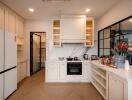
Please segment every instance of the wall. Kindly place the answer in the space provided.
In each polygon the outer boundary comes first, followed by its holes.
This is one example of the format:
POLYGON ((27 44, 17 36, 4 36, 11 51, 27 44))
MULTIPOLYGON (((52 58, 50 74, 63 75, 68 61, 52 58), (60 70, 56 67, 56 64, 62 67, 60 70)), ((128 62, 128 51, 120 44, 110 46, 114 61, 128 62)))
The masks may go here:
POLYGON ((102 29, 110 25, 123 19, 127 17, 132 15, 132 0, 121 0, 118 4, 114 6, 100 18, 98 24, 98 30, 102 29))
MULTIPOLYGON (((83 53, 85 49, 84 44, 63 44, 61 48, 54 48, 52 45, 52 28, 51 23, 53 22, 49 19, 45 19, 47 20, 26 20, 24 30, 25 28, 25 33, 27 49, 27 53, 26 56, 27 54, 28 64, 28 75, 30 75, 30 32, 46 32, 46 60, 57 59, 59 57, 77 56, 78 56, 82 57, 82 53, 83 53)), ((96 42, 95 45, 95 46, 89 49, 88 53, 89 55, 96 54, 97 54, 97 41, 96 42)), ((97 22, 95 19, 95 41, 96 40, 97 40, 97 33, 96 28, 97 24, 96 23, 97 22)))

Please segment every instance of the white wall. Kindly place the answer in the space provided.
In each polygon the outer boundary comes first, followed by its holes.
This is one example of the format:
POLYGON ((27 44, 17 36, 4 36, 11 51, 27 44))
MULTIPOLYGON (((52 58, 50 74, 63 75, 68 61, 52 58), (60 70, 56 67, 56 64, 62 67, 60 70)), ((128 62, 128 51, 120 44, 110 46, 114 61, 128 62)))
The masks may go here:
POLYGON ((110 25, 123 19, 127 17, 132 15, 132 0, 121 0, 118 4, 114 6, 107 12, 101 17, 98 23, 98 30, 102 29, 110 25))
MULTIPOLYGON (((26 56, 27 54, 28 64, 28 75, 30 75, 30 32, 46 32, 46 58, 47 60, 54 59, 58 59, 58 57, 65 57, 72 56, 76 56, 83 57, 80 55, 82 55, 85 49, 84 44, 63 44, 61 48, 54 48, 52 44, 52 34, 51 36, 52 31, 52 27, 51 25, 52 21, 48 19, 46 20, 27 20, 25 23, 25 27, 24 27, 26 35, 25 33, 26 40, 27 52, 26 56), (75 53, 72 52, 74 51, 75 53)), ((97 54, 97 41, 96 42, 95 45, 93 48, 89 49, 88 53, 89 55, 96 54, 97 54)), ((96 28, 97 24, 96 23, 97 22, 95 19, 95 41, 96 40, 97 40, 97 32, 96 28)))

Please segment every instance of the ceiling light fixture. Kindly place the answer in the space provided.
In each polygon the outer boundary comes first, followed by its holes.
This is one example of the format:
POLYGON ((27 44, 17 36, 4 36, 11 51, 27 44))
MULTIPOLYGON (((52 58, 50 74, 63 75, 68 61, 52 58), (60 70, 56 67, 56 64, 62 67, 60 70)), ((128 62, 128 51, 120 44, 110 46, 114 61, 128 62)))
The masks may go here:
POLYGON ((85 10, 87 13, 91 11, 92 10, 88 8, 85 10))
POLYGON ((30 11, 28 12, 34 12, 34 9, 32 8, 27 9, 30 11))

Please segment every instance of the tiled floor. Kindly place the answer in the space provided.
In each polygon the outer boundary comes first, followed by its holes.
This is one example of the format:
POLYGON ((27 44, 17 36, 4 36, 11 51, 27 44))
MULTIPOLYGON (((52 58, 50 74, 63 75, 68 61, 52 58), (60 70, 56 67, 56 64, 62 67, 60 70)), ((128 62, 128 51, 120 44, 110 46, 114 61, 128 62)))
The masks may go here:
POLYGON ((45 83, 44 80, 44 70, 41 70, 41 71, 37 73, 30 78, 25 79, 19 86, 17 91, 12 95, 7 99, 9 100, 103 100, 103 99, 93 86, 90 84, 73 83, 55 83, 45 83))

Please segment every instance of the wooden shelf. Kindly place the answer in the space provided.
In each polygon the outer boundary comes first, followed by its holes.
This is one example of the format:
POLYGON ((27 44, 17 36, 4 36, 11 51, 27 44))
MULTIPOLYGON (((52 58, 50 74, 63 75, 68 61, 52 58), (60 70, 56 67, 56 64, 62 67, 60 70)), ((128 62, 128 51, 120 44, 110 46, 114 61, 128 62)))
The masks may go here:
POLYGON ((53 20, 53 46, 56 47, 60 47, 61 46, 60 37, 60 20, 53 20))
POLYGON ((87 19, 86 24, 86 33, 85 34, 86 38, 85 45, 86 47, 90 47, 93 46, 93 35, 94 37, 93 33, 94 35, 93 30, 94 28, 93 23, 93 19, 87 19))

